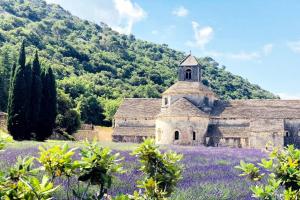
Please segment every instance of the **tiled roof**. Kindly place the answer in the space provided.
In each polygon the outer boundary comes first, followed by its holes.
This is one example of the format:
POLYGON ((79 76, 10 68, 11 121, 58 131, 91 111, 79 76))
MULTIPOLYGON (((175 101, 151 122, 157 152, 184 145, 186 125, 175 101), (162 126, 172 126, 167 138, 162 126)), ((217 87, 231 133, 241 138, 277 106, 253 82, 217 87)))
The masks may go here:
POLYGON ((132 118, 144 117, 145 118, 153 118, 160 112, 161 106, 161 99, 143 98, 125 98, 115 114, 115 118, 121 117, 132 118))
POLYGON ((300 119, 300 100, 232 100, 232 101, 220 103, 214 108, 212 113, 213 117, 222 118, 250 118, 277 119, 296 118, 300 119))
POLYGON ((199 109, 199 108, 194 105, 188 100, 185 98, 180 98, 175 102, 168 108, 164 111, 163 111, 157 116, 160 117, 178 117, 182 116, 195 117, 208 117, 210 116, 199 109))
POLYGON ((169 88, 163 93, 163 95, 174 94, 189 94, 193 95, 194 94, 204 95, 209 95, 216 96, 209 88, 200 82, 194 82, 182 81, 178 81, 169 88))
POLYGON ((155 136, 155 127, 115 127, 113 132, 113 136, 121 135, 124 136, 133 136, 131 135, 138 136, 155 136))
POLYGON ((180 62, 180 66, 195 66, 199 65, 199 64, 195 57, 190 54, 180 62))

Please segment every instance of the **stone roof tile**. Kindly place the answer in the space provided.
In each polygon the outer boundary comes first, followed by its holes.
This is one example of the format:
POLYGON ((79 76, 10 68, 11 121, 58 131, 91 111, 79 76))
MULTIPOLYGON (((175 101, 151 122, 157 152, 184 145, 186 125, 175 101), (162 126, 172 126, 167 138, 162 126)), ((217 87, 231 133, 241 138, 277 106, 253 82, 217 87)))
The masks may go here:
POLYGON ((196 58, 190 54, 188 56, 183 59, 180 63, 180 66, 195 66, 199 65, 199 64, 196 58))
POLYGON ((148 118, 153 118, 160 112, 161 106, 161 99, 147 98, 125 98, 118 109, 115 115, 115 118, 121 117, 132 118, 137 118, 141 117, 148 118))
POLYGON ((181 98, 176 101, 168 108, 164 111, 163 111, 157 116, 160 117, 178 117, 182 116, 195 117, 209 117, 209 115, 204 112, 194 105, 188 100, 185 98, 181 98))
POLYGON ((266 119, 284 119, 295 118, 300 119, 300 100, 232 100, 232 101, 220 103, 213 109, 212 116, 218 118, 253 118, 257 119, 261 118, 266 119))
POLYGON ((216 96, 214 92, 213 92, 206 86, 203 83, 199 82, 192 82, 182 81, 178 81, 169 88, 163 93, 163 95, 176 94, 189 94, 193 95, 196 94, 205 96, 209 95, 216 96))

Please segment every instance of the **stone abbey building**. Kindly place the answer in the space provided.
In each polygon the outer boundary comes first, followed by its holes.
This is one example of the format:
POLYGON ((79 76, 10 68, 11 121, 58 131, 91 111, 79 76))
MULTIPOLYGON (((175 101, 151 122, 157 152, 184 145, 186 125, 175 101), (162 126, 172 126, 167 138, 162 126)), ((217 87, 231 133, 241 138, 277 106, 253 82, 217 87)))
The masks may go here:
POLYGON ((157 144, 194 145, 217 146, 225 146, 247 148, 265 148, 266 144, 270 142, 278 146, 290 144, 294 144, 299 147, 300 141, 300 100, 240 100, 222 101, 209 88, 202 84, 201 79, 201 73, 202 69, 194 56, 188 55, 180 64, 178 72, 178 76, 179 80, 162 94, 162 99, 142 98, 125 98, 116 113, 114 119, 114 125, 113 140, 119 142, 141 142, 147 137, 155 138, 157 144))

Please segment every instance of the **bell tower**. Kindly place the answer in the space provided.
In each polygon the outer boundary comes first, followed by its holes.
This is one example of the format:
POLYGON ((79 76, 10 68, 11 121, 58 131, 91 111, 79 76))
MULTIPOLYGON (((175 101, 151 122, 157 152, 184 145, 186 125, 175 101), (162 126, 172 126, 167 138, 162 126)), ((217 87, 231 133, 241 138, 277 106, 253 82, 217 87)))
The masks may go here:
POLYGON ((181 61, 179 66, 178 77, 179 81, 184 81, 197 82, 201 82, 201 80, 202 70, 200 65, 194 56, 191 55, 191 52, 185 59, 181 61))

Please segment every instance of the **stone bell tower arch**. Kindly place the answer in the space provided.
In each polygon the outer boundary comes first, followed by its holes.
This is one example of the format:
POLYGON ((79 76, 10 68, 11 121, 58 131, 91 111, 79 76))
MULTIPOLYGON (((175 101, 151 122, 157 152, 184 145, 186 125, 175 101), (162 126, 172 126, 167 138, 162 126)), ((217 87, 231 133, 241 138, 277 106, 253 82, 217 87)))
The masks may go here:
POLYGON ((182 60, 179 66, 178 77, 179 81, 184 81, 197 82, 201 82, 202 71, 202 67, 201 66, 198 62, 195 57, 190 54, 183 60, 182 60))

